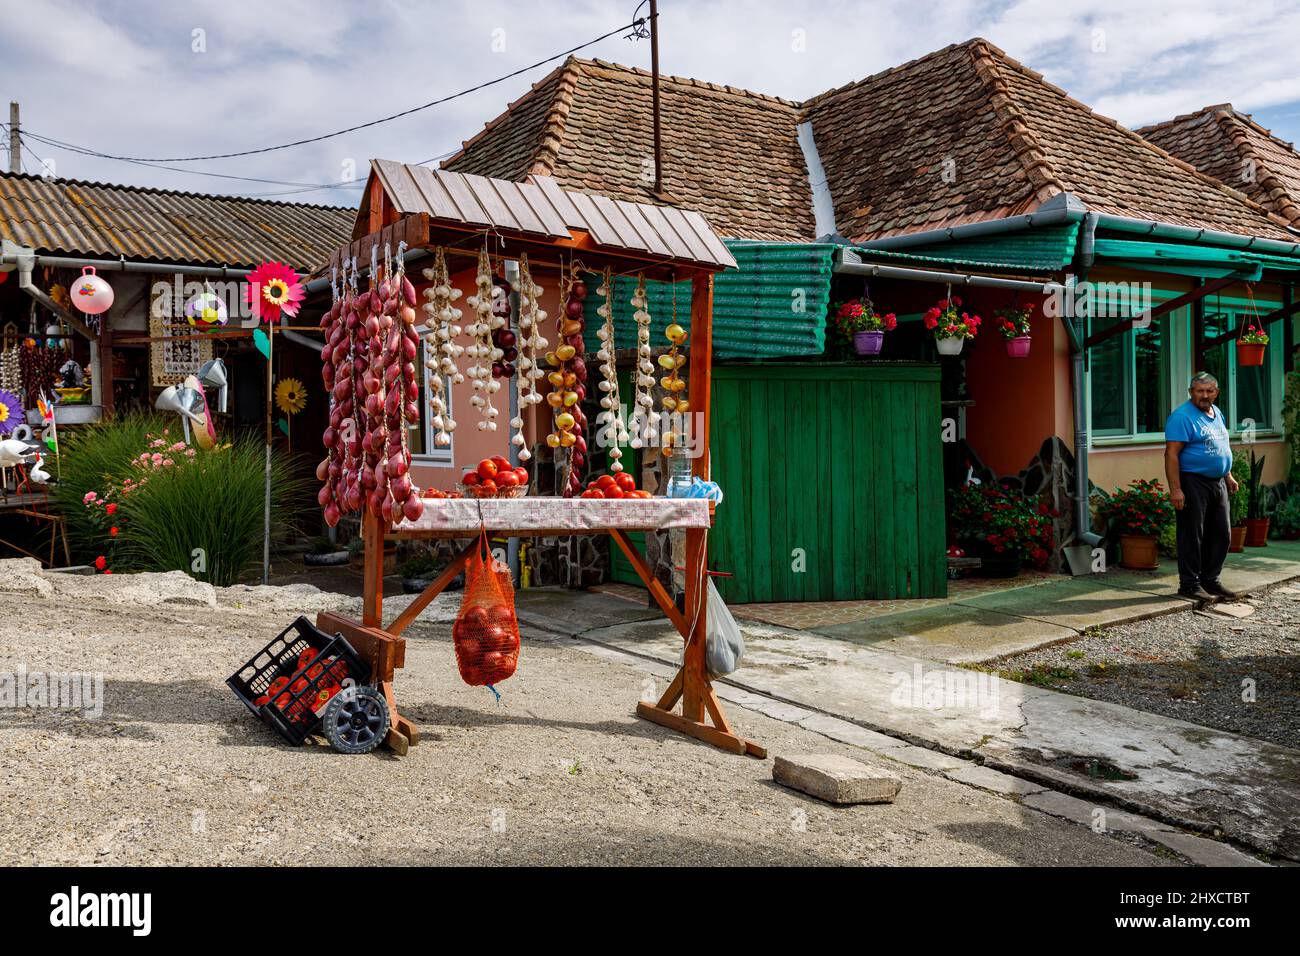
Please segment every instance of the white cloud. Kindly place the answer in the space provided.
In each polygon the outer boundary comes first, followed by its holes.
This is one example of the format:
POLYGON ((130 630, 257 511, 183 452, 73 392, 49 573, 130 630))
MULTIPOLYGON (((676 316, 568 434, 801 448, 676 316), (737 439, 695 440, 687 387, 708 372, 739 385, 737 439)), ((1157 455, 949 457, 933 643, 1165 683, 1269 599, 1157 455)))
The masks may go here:
MULTIPOLYGON (((193 0, 189 3, 0 0, 0 98, 19 99, 27 129, 127 156, 171 156, 229 152, 307 137, 373 119, 491 79, 586 41, 630 19, 636 0, 497 0, 355 3, 338 0, 193 0), (206 30, 207 53, 191 51, 193 29, 206 30)), ((1299 138, 1300 80, 1289 66, 1300 27, 1300 3, 1191 0, 880 0, 876 1, 666 0, 661 11, 663 71, 800 99, 981 34, 1102 113, 1134 126, 1227 100, 1244 109, 1270 109, 1283 137, 1299 138), (1092 48, 1104 36, 1104 53, 1092 48)), ((334 182, 350 159, 362 177, 373 155, 415 162, 456 147, 546 73, 547 67, 392 123, 300 148, 192 165, 243 175, 293 181, 334 182)), ((266 193, 278 187, 233 183, 40 149, 56 157, 61 175, 215 192, 266 193)), ((649 44, 614 37, 581 53, 648 68, 649 44)), ((301 194, 296 200, 352 202, 358 189, 301 194)))

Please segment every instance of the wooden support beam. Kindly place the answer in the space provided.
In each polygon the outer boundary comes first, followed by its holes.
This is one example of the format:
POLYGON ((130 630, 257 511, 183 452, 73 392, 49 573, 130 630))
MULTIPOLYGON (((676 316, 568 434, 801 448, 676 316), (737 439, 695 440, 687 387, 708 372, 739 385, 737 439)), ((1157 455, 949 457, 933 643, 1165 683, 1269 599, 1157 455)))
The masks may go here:
POLYGON ((477 537, 459 553, 442 573, 402 612, 386 630, 393 635, 399 635, 411 624, 431 601, 448 586, 464 567, 468 558, 481 543, 477 537))
POLYGON ((363 575, 363 623, 371 627, 382 627, 383 571, 384 530, 381 519, 376 518, 368 509, 364 512, 362 525, 364 554, 363 575))
POLYGON ((689 636, 690 628, 688 623, 676 606, 671 597, 663 586, 653 575, 642 556, 627 536, 626 532, 616 529, 610 529, 609 534, 627 558, 655 601, 684 639, 689 636))
MULTIPOLYGON (((1300 302, 1286 304, 1270 313, 1259 317, 1256 321, 1261 328, 1276 321, 1288 318, 1300 311, 1300 302)), ((1242 321, 1238 327, 1215 337, 1201 342, 1200 351, 1203 352, 1218 345, 1237 339, 1242 333, 1248 320, 1243 312, 1242 321)))
POLYGON ((1084 341, 1084 347, 1089 349, 1114 337, 1128 332, 1139 322, 1148 322, 1201 299, 1207 295, 1226 287, 1244 281, 1238 276, 1230 276, 1210 280, 1203 285, 1129 319, 1121 321, 1112 326, 1091 335, 1084 341))

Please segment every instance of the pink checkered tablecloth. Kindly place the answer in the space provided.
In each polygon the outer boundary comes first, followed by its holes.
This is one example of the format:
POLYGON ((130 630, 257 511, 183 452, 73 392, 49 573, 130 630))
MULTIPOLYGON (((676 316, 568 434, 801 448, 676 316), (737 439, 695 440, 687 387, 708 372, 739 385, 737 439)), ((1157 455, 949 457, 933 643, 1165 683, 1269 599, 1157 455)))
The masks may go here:
POLYGON ((415 522, 404 520, 393 527, 394 532, 474 533, 484 526, 490 531, 527 533, 540 531, 579 533, 610 530, 645 531, 675 528, 706 528, 710 526, 709 503, 706 499, 663 498, 605 500, 597 499, 541 497, 524 497, 512 499, 426 499, 423 515, 415 522))

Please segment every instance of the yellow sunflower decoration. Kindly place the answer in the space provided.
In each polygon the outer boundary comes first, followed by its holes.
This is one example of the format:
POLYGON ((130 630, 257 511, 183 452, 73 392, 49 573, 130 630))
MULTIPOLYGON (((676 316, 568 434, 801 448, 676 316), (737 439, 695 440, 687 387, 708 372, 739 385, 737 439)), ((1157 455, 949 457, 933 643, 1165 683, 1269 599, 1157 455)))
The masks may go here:
POLYGON ((304 409, 306 404, 306 396, 303 384, 298 380, 291 378, 286 378, 278 382, 275 389, 275 400, 280 411, 287 415, 296 415, 304 409))

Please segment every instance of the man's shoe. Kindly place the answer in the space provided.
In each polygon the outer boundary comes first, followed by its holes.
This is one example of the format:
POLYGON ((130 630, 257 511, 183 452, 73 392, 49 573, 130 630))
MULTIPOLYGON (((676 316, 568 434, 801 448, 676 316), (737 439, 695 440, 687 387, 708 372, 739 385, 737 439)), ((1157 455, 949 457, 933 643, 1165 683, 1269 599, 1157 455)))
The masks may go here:
POLYGON ((1199 586, 1192 588, 1179 588, 1178 595, 1202 603, 1211 603, 1217 600, 1215 596, 1199 586))
POLYGON ((1240 601, 1241 595, 1226 588, 1220 582, 1214 582, 1206 582, 1203 586, 1203 590, 1219 599, 1230 602, 1240 601))

